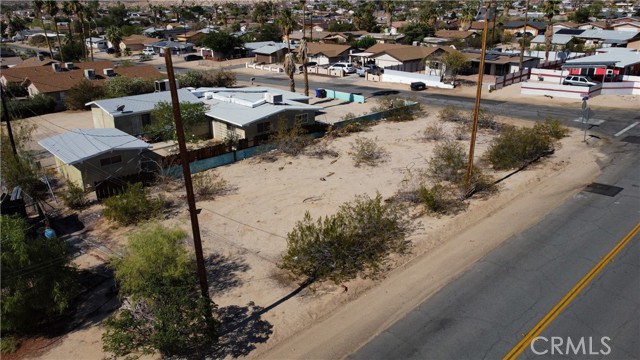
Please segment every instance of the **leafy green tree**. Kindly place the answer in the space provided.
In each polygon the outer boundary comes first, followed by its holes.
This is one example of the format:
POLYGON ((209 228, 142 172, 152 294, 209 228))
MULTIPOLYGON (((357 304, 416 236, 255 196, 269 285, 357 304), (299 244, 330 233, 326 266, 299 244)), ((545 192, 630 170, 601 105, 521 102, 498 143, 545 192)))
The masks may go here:
POLYGON ((435 32, 433 27, 429 25, 422 23, 417 22, 413 23, 409 23, 401 28, 400 32, 406 35, 403 39, 404 44, 413 44, 414 41, 417 41, 418 43, 422 42, 424 38, 429 36, 433 36, 435 32))
POLYGON ((469 67, 470 61, 464 54, 458 51, 454 51, 444 55, 442 58, 442 63, 445 67, 443 74, 447 71, 450 71, 452 76, 452 80, 455 86, 456 79, 458 72, 465 69, 469 67))
POLYGON ((169 229, 153 223, 130 236, 124 257, 113 259, 111 263, 120 286, 120 296, 127 299, 127 305, 121 311, 104 322, 106 330, 103 335, 103 349, 118 356, 125 356, 132 353, 150 354, 158 352, 164 357, 177 355, 186 356, 196 354, 196 358, 201 358, 206 350, 211 348, 217 342, 217 324, 212 320, 215 304, 209 299, 205 299, 199 295, 194 257, 186 250, 184 243, 187 233, 180 229, 169 229))
POLYGON ((277 42, 281 41, 282 35, 281 30, 276 24, 270 23, 266 23, 259 28, 254 34, 254 41, 272 41, 277 42))
POLYGON ((229 33, 224 31, 218 32, 211 32, 202 40, 202 44, 207 47, 217 52, 227 55, 233 52, 234 48, 239 47, 243 45, 242 41, 238 37, 234 36, 229 33))
POLYGON ((63 313, 69 308, 76 289, 75 280, 76 271, 71 264, 71 255, 68 250, 68 244, 60 238, 48 239, 34 233, 21 218, 2 215, 0 219, 2 251, 1 256, 1 309, 2 321, 1 326, 2 336, 27 332, 38 328, 45 322, 63 313))
POLYGON ((106 29, 106 38, 112 45, 115 50, 115 57, 120 57, 121 55, 120 43, 123 37, 122 29, 116 26, 112 26, 106 29))
POLYGON ((374 14, 373 16, 375 4, 372 2, 361 2, 356 10, 354 14, 354 24, 358 30, 364 30, 370 32, 379 32, 380 28, 377 23, 374 14))
POLYGON ((343 23, 338 23, 330 24, 328 28, 329 32, 337 32, 354 31, 357 29, 356 28, 353 24, 345 22, 343 23))
POLYGON ((366 49, 376 44, 378 42, 371 36, 364 36, 359 40, 355 41, 352 45, 352 47, 360 49, 366 49))
POLYGON ((258 2, 254 4, 252 16, 253 21, 257 22, 262 26, 269 20, 272 15, 271 13, 270 6, 266 3, 262 2, 258 2))
POLYGON ((103 85, 84 79, 67 91, 64 99, 66 108, 70 110, 82 110, 86 108, 85 104, 92 101, 100 99, 105 97, 105 90, 103 85))
POLYGON ((147 79, 135 78, 133 79, 123 76, 110 77, 105 83, 104 81, 105 98, 113 98, 136 95, 141 94, 150 93, 155 91, 154 83, 154 79, 147 79))
POLYGON ((55 110, 56 104, 55 100, 50 96, 40 93, 26 100, 8 100, 7 103, 8 113, 12 119, 21 119, 53 112, 55 110))
MULTIPOLYGON (((149 134, 159 134, 165 140, 177 140, 172 104, 165 102, 158 102, 155 106, 151 113, 153 120, 152 124, 144 128, 145 133, 149 134)), ((205 105, 200 103, 194 104, 195 103, 181 102, 180 109, 185 135, 189 140, 195 140, 196 136, 193 130, 200 125, 208 121, 205 114, 206 110, 205 105)))

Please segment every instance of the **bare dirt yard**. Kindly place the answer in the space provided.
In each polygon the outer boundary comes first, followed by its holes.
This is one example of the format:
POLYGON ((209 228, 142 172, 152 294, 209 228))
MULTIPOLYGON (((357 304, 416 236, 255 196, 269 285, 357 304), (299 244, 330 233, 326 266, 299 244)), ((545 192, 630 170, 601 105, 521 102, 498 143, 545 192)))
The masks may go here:
MULTIPOLYGON (((348 348, 366 340, 357 332, 327 331, 327 329, 345 329, 358 323, 371 327, 382 327, 408 310, 412 301, 422 299, 511 235, 524 229, 591 181, 599 172, 598 161, 605 159, 599 144, 583 143, 581 134, 573 132, 558 145, 555 153, 501 183, 499 193, 488 198, 470 198, 468 210, 455 216, 433 216, 422 214, 413 220, 417 229, 411 236, 412 250, 410 256, 392 256, 388 271, 377 279, 357 279, 340 286, 325 282, 301 289, 278 269, 277 264, 286 247, 286 235, 308 210, 314 218, 334 213, 340 205, 360 195, 391 197, 401 188, 409 176, 426 168, 437 142, 423 140, 422 133, 429 124, 442 124, 451 140, 455 125, 437 120, 437 109, 424 109, 426 114, 416 120, 402 123, 382 122, 362 132, 320 141, 338 153, 338 157, 282 156, 273 162, 253 158, 212 170, 228 181, 233 190, 211 201, 198 201, 200 224, 212 298, 219 305, 221 316, 226 323, 221 340, 223 345, 215 356, 222 358, 331 358, 343 355, 348 348), (356 166, 348 152, 357 137, 375 139, 389 154, 379 166, 356 166), (337 335, 343 344, 319 350, 316 345, 337 335), (365 309, 377 307, 388 309, 375 315, 365 309), (424 259, 436 254, 439 260, 425 263, 424 259), (382 305, 399 298, 397 306, 382 305), (410 289, 396 288, 403 284, 412 284, 410 289), (417 271, 424 277, 416 284, 417 271)), ((102 349, 100 323, 96 321, 46 343, 36 351, 21 351, 21 357, 45 359, 101 359, 108 356, 102 349)), ((128 234, 136 228, 117 228, 100 217, 100 205, 94 205, 80 218, 86 220, 84 232, 102 245, 91 249, 75 260, 82 269, 98 266, 107 260, 110 252, 125 244, 128 234)), ((168 192, 176 204, 173 215, 161 222, 191 231, 184 194, 179 185, 168 192)), ((475 154, 478 164, 495 133, 483 130, 479 132, 475 154)), ((508 118, 498 118, 503 122, 531 127, 531 123, 508 118)), ((485 169, 491 175, 499 177, 505 174, 485 169)), ((151 192, 167 191, 170 187, 164 186, 151 192)), ((468 148, 467 139, 461 143, 468 148)))

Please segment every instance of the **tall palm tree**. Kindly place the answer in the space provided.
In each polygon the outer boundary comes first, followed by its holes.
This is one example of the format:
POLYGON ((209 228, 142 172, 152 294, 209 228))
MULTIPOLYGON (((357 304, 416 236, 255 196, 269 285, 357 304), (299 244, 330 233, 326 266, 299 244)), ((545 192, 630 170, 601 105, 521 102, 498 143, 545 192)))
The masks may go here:
POLYGON ((503 0, 503 17, 508 17, 509 15, 509 10, 513 8, 513 5, 514 1, 512 0, 503 0))
POLYGON ((467 26, 468 25, 467 29, 469 29, 477 13, 477 8, 476 8, 471 4, 467 2, 463 6, 461 10, 460 21, 462 24, 463 31, 466 23, 467 26))
POLYGON ((387 22, 387 28, 390 29, 392 24, 392 20, 394 11, 395 11, 396 5, 394 0, 384 0, 382 5, 385 12, 385 14, 387 22))
POLYGON ((81 34, 82 38, 83 56, 86 62, 88 55, 86 44, 85 20, 85 9, 83 4, 78 0, 71 0, 68 5, 71 12, 75 14, 80 24, 81 34))
POLYGON ((92 1, 87 2, 83 10, 83 16, 87 23, 89 28, 89 32, 90 46, 91 61, 94 61, 93 40, 93 35, 91 27, 91 23, 94 22, 95 24, 95 18, 98 11, 99 6, 99 2, 95 0, 90 0, 92 1))
POLYGON ((44 9, 45 13, 51 16, 53 22, 55 26, 55 30, 59 49, 60 57, 61 62, 64 63, 64 57, 60 35, 57 23, 56 15, 58 14, 59 10, 57 2, 54 0, 48 0, 44 2, 44 9))
POLYGON ((71 17, 74 13, 70 1, 65 0, 62 4, 61 10, 62 12, 69 20, 67 27, 68 27, 68 38, 66 42, 72 41, 73 37, 73 33, 71 17))
MULTIPOLYGON (((44 9, 44 1, 42 0, 34 0, 33 3, 33 9, 35 14, 38 19, 42 20, 42 16, 44 9)), ((49 50, 49 54, 53 54, 52 48, 49 39, 47 32, 47 30, 43 22, 42 25, 44 30, 45 38, 49 50)))
MULTIPOLYGON (((555 15, 559 14, 560 11, 558 3, 558 0, 545 0, 542 10, 544 14, 547 19, 547 27, 545 33, 545 62, 547 62, 549 57, 549 52, 551 47, 553 35, 553 25, 552 20, 555 15)), ((526 34, 526 28, 525 31, 526 34)))
POLYGON ((295 92, 295 85, 294 76, 296 69, 296 65, 293 53, 290 52, 285 55, 284 65, 283 63, 285 73, 289 76, 290 90, 291 92, 295 92))
POLYGON ((111 42, 112 45, 115 50, 115 56, 118 57, 120 56, 120 47, 119 45, 123 37, 123 36, 122 32, 120 28, 116 26, 110 26, 106 31, 106 37, 109 42, 111 42))
POLYGON ((298 50, 298 57, 299 61, 303 64, 304 88, 304 92, 305 96, 309 96, 309 86, 307 69, 308 57, 308 47, 307 42, 305 37, 303 37, 299 45, 298 50))
POLYGON ((291 9, 288 8, 283 10, 281 14, 276 21, 277 25, 281 28, 283 34, 286 37, 288 46, 288 52, 291 53, 290 39, 290 35, 293 31, 298 25, 294 14, 291 9))

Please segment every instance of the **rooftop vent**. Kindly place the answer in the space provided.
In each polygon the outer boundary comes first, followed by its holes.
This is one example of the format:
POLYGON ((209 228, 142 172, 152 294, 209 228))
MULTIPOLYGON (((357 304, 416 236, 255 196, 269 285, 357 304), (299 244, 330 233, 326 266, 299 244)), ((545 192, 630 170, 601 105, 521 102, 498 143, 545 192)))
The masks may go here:
POLYGON ((90 80, 94 80, 95 78, 95 70, 93 69, 85 69, 84 71, 84 75, 86 79, 90 80))
POLYGON ((66 70, 70 70, 74 69, 74 65, 73 62, 66 62, 65 64, 65 68, 66 70))
POLYGON ((103 70, 103 74, 108 77, 116 76, 113 68, 106 68, 104 69, 103 70))
POLYGON ((61 70, 60 64, 58 63, 52 63, 51 65, 53 70, 55 71, 53 72, 60 72, 61 70))

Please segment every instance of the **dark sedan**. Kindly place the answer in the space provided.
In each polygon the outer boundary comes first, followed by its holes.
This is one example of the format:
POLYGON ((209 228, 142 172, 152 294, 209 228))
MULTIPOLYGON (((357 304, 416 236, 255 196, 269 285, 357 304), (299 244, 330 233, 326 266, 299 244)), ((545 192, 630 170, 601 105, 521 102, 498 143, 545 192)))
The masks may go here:
POLYGON ((203 57, 198 55, 192 54, 188 55, 187 54, 184 58, 184 60, 188 62, 191 61, 202 60, 203 58, 203 57))

